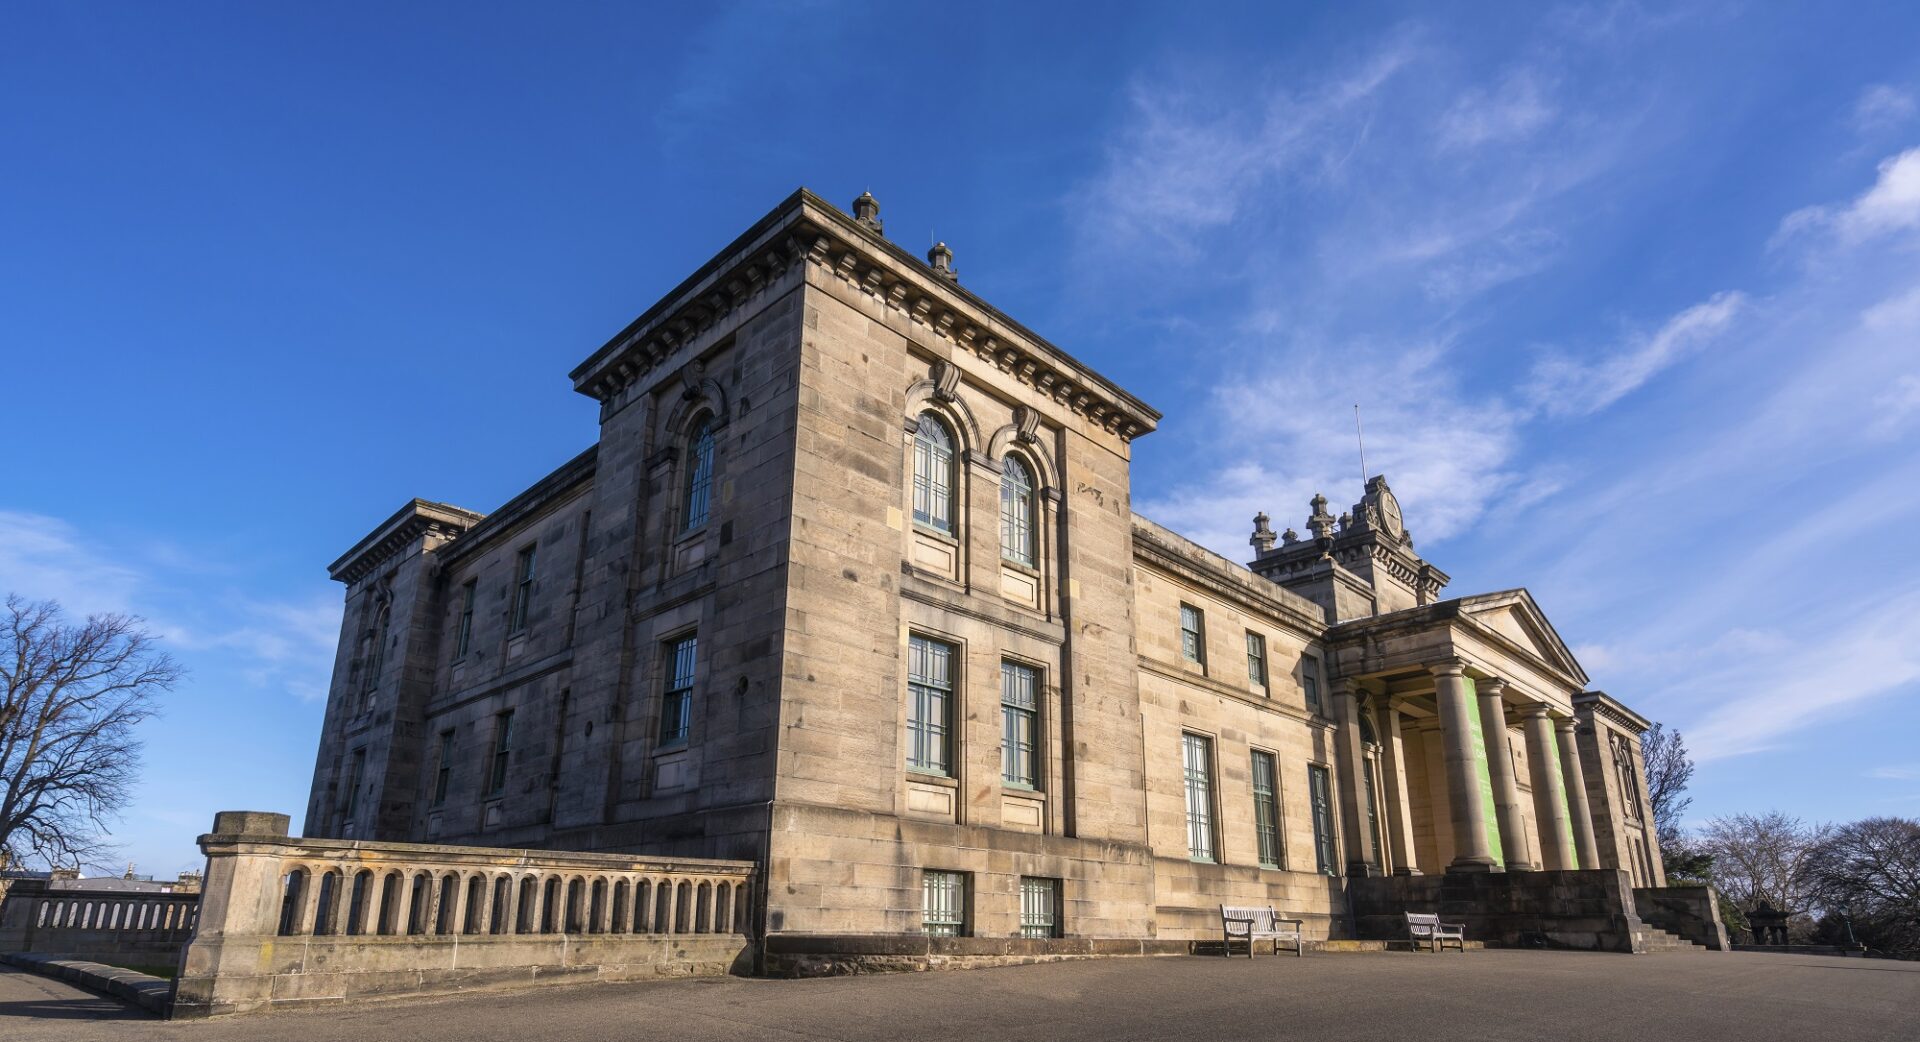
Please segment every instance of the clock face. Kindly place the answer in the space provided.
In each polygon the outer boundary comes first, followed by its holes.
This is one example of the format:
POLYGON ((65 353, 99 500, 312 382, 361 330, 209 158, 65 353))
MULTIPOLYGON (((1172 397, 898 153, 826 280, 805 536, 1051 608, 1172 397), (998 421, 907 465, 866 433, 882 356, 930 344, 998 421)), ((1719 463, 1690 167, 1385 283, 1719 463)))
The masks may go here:
POLYGON ((1396 537, 1400 536, 1403 532, 1403 520, 1400 508, 1396 499, 1390 491, 1382 490, 1380 498, 1380 507, 1383 525, 1388 533, 1396 537))

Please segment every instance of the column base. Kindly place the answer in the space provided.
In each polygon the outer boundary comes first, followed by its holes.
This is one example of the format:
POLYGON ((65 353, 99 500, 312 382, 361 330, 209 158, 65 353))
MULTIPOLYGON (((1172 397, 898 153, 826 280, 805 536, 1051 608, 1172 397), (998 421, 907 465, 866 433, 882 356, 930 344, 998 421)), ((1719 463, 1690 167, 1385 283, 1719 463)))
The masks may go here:
POLYGON ((1423 874, 1418 868, 1400 867, 1394 870, 1392 874, 1395 876, 1418 876, 1423 874))
POLYGON ((1365 862, 1350 862, 1346 868, 1346 876, 1350 878, 1358 877, 1360 878, 1379 877, 1384 875, 1379 866, 1365 862))
POLYGON ((1490 860, 1485 861, 1457 859, 1447 866, 1446 873, 1490 873, 1503 870, 1490 860))

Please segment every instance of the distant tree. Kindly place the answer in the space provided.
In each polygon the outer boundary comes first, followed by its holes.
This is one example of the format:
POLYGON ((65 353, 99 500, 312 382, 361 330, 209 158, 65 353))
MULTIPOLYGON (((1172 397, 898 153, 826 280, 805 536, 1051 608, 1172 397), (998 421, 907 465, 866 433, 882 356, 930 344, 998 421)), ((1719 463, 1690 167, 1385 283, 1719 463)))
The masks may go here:
POLYGON ((83 863, 104 852, 105 821, 127 802, 137 774, 139 745, 134 733, 138 724, 156 713, 158 696, 176 684, 182 672, 134 618, 118 614, 92 615, 82 625, 67 624, 57 602, 31 602, 10 594, 0 615, 0 850, 15 862, 83 863))
POLYGON ((1642 756, 1646 774, 1647 794, 1655 820, 1659 840, 1663 847, 1671 840, 1677 843, 1682 835, 1681 818, 1693 801, 1684 795, 1695 769, 1680 731, 1667 729, 1663 723, 1656 722, 1642 737, 1642 756))
POLYGON ((1710 819, 1697 836, 1695 850, 1711 858, 1711 874, 1722 895, 1748 912, 1763 901, 1778 909, 1799 913, 1811 908, 1813 885, 1810 862, 1814 849, 1828 838, 1829 827, 1808 824, 1800 819, 1776 811, 1759 815, 1738 814, 1710 819))
POLYGON ((1920 820, 1891 817, 1869 818, 1834 828, 1810 853, 1807 868, 1812 894, 1828 914, 1822 925, 1824 938, 1845 940, 1833 935, 1850 925, 1857 940, 1878 951, 1910 958, 1920 957, 1920 820), (1844 915, 1841 924, 1832 920, 1844 915))

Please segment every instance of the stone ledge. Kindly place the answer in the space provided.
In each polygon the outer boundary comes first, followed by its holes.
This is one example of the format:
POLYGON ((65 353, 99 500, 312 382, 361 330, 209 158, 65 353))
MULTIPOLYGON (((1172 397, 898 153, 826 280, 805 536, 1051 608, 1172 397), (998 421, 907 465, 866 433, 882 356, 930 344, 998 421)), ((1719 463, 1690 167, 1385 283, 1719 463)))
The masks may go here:
POLYGON ((174 987, 171 981, 105 964, 38 953, 0 953, 0 962, 31 973, 64 981, 118 999, 158 1016, 167 1016, 171 1005, 174 987))

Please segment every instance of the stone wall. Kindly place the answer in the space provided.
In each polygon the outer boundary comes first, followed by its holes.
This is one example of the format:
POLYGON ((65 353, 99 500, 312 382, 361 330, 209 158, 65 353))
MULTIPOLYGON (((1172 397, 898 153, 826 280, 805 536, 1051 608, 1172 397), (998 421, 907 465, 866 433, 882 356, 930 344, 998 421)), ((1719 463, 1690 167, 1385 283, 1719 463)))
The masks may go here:
POLYGON ((1727 929, 1720 916, 1717 891, 1707 886, 1634 888, 1633 893, 1636 909, 1644 922, 1711 950, 1720 951, 1731 950, 1727 929))
POLYGON ((1465 938, 1495 947, 1553 948, 1630 953, 1636 950, 1636 934, 1643 926, 1635 911, 1634 893, 1625 873, 1614 869, 1522 872, 1450 872, 1443 875, 1349 879, 1348 884, 1358 934, 1362 939, 1405 940, 1405 912, 1438 913, 1443 921, 1466 923, 1465 938))
POLYGON ((45 880, 18 880, 0 905, 0 952, 28 952, 123 960, 148 965, 176 964, 194 926, 200 898, 195 894, 144 893, 108 890, 50 889, 45 880))

